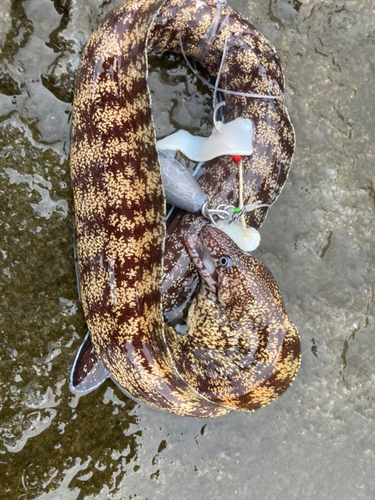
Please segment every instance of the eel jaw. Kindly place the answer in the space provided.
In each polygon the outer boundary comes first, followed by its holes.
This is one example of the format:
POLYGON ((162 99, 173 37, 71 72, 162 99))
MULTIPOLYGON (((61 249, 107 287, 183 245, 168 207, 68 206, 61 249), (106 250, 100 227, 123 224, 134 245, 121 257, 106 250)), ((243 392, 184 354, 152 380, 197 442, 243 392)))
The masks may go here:
POLYGON ((215 264, 204 241, 197 235, 189 232, 185 237, 185 243, 189 254, 202 280, 213 294, 217 294, 218 284, 218 279, 215 264))

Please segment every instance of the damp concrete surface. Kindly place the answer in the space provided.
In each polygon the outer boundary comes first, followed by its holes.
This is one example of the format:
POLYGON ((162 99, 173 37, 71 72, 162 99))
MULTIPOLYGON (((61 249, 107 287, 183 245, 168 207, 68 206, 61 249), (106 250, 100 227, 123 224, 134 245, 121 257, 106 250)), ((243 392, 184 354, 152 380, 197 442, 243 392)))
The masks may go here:
MULTIPOLYGON (((0 0, 0 481, 1 500, 174 499, 339 500, 375 498, 375 301, 375 183, 374 156, 375 6, 373 0, 232 0, 231 5, 250 19, 275 46, 284 66, 289 109, 296 132, 297 146, 289 179, 261 230, 262 243, 255 253, 273 272, 282 292, 289 315, 298 327, 302 341, 302 365, 293 386, 276 402, 252 414, 234 412, 220 418, 205 421, 177 417, 130 401, 109 381, 85 397, 77 398, 69 391, 69 371, 86 329, 78 296, 74 262, 72 190, 69 171, 69 142, 74 78, 82 49, 101 18, 121 1, 86 0, 0 0)), ((150 84, 157 117, 156 130, 160 137, 181 128, 208 135, 211 125, 212 96, 186 68, 182 59, 168 55, 150 58, 150 84)))

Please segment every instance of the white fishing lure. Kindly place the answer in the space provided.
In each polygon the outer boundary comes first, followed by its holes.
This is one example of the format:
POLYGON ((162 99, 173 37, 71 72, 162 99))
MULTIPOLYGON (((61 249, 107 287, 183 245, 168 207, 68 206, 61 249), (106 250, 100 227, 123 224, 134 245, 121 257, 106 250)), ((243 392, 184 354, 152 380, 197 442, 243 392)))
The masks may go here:
MULTIPOLYGON (((220 121, 214 120, 215 126, 210 136, 206 138, 204 137, 194 136, 185 130, 181 130, 157 142, 157 148, 160 150, 178 150, 190 159, 194 161, 204 162, 223 155, 233 155, 246 156, 251 155, 253 150, 252 146, 253 124, 251 120, 239 117, 234 120, 224 124, 220 121)), ((255 228, 248 228, 239 222, 228 224, 228 222, 218 220, 216 225, 235 241, 240 248, 246 252, 254 251, 259 245, 260 241, 260 234, 255 228)), ((185 183, 178 189, 183 190, 185 183)), ((183 197, 179 191, 178 198, 183 197)), ((193 195, 190 191, 189 199, 193 195)), ((173 192, 177 189, 174 185, 173 192)))
POLYGON ((211 160, 222 155, 240 155, 247 156, 252 154, 253 149, 252 145, 253 139, 253 122, 249 119, 239 117, 225 124, 220 121, 216 122, 210 137, 204 137, 194 136, 185 130, 181 130, 162 139, 157 142, 157 148, 163 150, 178 150, 190 159, 198 162, 211 160))

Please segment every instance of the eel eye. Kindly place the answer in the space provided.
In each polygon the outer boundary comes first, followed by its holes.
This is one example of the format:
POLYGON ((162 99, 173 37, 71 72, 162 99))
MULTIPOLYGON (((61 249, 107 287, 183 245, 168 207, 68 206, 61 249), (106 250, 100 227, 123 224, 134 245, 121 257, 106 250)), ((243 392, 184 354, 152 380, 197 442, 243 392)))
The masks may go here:
POLYGON ((220 267, 221 267, 225 269, 229 269, 232 265, 232 260, 230 257, 226 256, 221 256, 219 259, 219 263, 220 267))

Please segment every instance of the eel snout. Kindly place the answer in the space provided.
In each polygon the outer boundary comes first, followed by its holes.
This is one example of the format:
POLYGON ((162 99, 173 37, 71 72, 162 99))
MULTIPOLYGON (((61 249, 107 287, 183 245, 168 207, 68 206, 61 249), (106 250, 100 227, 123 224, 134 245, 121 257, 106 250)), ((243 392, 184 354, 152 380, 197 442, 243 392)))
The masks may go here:
POLYGON ((217 293, 217 275, 215 262, 212 257, 203 237, 203 229, 208 226, 204 226, 200 236, 189 232, 185 237, 185 243, 189 254, 201 278, 213 293, 217 293))

